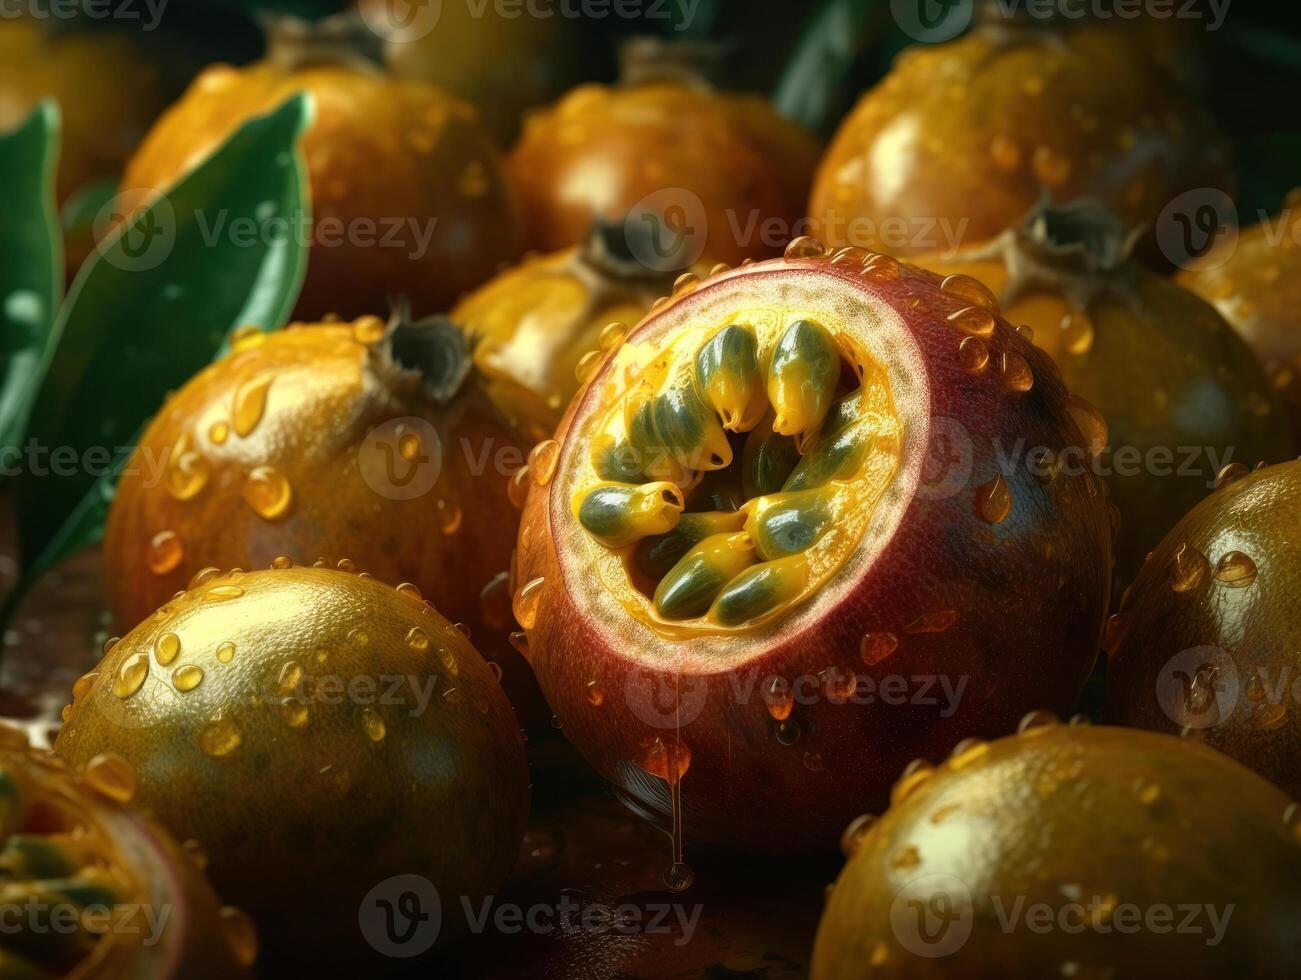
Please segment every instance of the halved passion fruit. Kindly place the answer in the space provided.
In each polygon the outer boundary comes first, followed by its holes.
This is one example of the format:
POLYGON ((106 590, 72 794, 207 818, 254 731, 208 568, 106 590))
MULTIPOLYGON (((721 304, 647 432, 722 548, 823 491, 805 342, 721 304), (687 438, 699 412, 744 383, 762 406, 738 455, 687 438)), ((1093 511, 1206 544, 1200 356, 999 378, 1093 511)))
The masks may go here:
POLYGON ((544 692, 571 739, 635 806, 660 815, 680 811, 690 834, 783 853, 830 848, 848 816, 883 798, 891 776, 913 756, 946 749, 966 734, 1009 731, 1026 709, 1047 697, 1058 710, 1070 709, 1093 660, 1109 583, 1110 537, 1104 489, 1085 466, 1068 471, 1054 462, 1084 449, 1093 409, 1067 394, 1051 361, 999 318, 993 296, 973 278, 942 278, 857 248, 829 255, 812 239, 797 239, 783 258, 723 272, 703 282, 687 275, 623 343, 610 349, 551 441, 535 449, 515 571, 515 609, 544 692))
POLYGON ((938 767, 919 759, 896 784, 890 809, 881 818, 860 817, 847 828, 842 843, 849 860, 831 892, 816 938, 811 975, 816 980, 874 977, 1092 977, 1169 976, 1192 978, 1292 976, 1301 948, 1295 923, 1301 911, 1301 809, 1284 794, 1222 754, 1186 740, 1127 729, 1058 724, 1042 711, 1024 718, 1020 734, 990 743, 969 739, 938 767))
POLYGON ((136 774, 119 756, 95 755, 75 774, 59 759, 29 748, 22 732, 0 726, 0 902, 5 916, 0 934, 0 976, 22 980, 45 978, 224 978, 244 976, 257 954, 257 936, 248 918, 236 908, 221 907, 201 873, 202 853, 191 846, 181 849, 157 825, 127 806, 134 794, 136 774))

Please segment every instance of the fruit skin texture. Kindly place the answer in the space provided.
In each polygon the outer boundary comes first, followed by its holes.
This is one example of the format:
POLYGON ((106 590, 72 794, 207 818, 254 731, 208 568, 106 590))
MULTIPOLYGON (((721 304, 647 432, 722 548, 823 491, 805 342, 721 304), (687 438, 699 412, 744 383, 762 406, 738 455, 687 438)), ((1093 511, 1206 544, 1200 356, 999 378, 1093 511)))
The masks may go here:
POLYGON ((848 290, 871 305, 858 330, 896 331, 903 350, 913 349, 926 383, 905 433, 905 454, 941 471, 911 489, 902 475, 890 492, 902 513, 872 565, 829 581, 826 589, 769 626, 733 635, 670 639, 618 609, 595 579, 596 555, 571 517, 565 478, 588 448, 585 433, 604 405, 620 357, 616 353, 572 403, 555 437, 562 445, 553 481, 531 489, 521 525, 515 583, 536 595, 536 621, 527 630, 530 661, 566 735, 634 808, 659 818, 670 810, 666 783, 640 767, 657 752, 690 759, 680 790, 688 848, 697 841, 790 855, 829 850, 851 816, 884 802, 891 779, 912 757, 944 752, 966 735, 1009 731, 1028 706, 1045 699, 1069 711, 1093 663, 1108 591, 1110 539, 1103 492, 1089 472, 1041 484, 1023 467, 1004 475, 1013 504, 1007 519, 991 525, 977 515, 978 487, 989 488, 999 475, 994 440, 1060 449, 1082 441, 1051 361, 1003 322, 991 323, 991 363, 984 373, 970 374, 959 363, 960 332, 944 318, 971 303, 941 290, 939 277, 906 266, 899 278, 875 278, 855 261, 831 262, 820 256, 768 261, 712 277, 641 322, 624 346, 658 350, 673 322, 709 302, 781 309, 783 291, 798 286, 829 297, 848 290), (928 675, 937 683, 915 702, 843 703, 817 688, 792 709, 794 744, 782 744, 764 690, 772 677, 810 681, 829 667, 873 681, 928 675), (1036 381, 1028 392, 1010 393, 993 374, 1003 351, 1025 358, 1036 381), (872 667, 859 658, 868 634, 891 636, 897 647, 872 667), (972 450, 970 474, 948 474, 944 454, 968 439, 972 450), (938 677, 964 688, 955 711, 943 712, 938 677))
POLYGON ((1295 207, 1301 204, 1301 194, 1295 193, 1288 198, 1288 219, 1278 215, 1240 232, 1230 256, 1211 254, 1206 261, 1180 271, 1175 280, 1214 305, 1259 357, 1272 384, 1281 394, 1287 406, 1295 433, 1301 433, 1301 314, 1301 218, 1295 207))
POLYGON ((499 153, 472 107, 425 83, 388 78, 371 68, 329 63, 294 67, 273 53, 268 60, 241 69, 219 64, 203 71, 180 100, 161 117, 129 164, 122 182, 123 191, 166 190, 252 117, 268 112, 297 92, 308 92, 315 100, 315 119, 301 141, 311 188, 312 233, 307 278, 296 310, 301 318, 317 318, 333 313, 347 317, 385 309, 391 297, 406 296, 417 316, 444 310, 466 291, 487 279, 498 265, 519 255, 523 248, 518 205, 503 178, 499 153))
POLYGON ((1152 224, 1169 201, 1184 191, 1202 187, 1228 188, 1227 149, 1206 113, 1130 44, 1115 33, 1132 31, 1128 23, 1080 22, 1055 30, 1005 24, 1000 33, 985 25, 950 43, 906 48, 884 80, 866 93, 843 123, 819 166, 809 207, 814 233, 833 245, 861 245, 907 256, 982 241, 1018 224, 1047 191, 1056 202, 1088 197, 1101 199, 1132 229, 1152 224))
POLYGON ((1294 543, 1294 531, 1301 516, 1301 462, 1292 461, 1239 477, 1208 497, 1179 522, 1145 564, 1116 619, 1117 640, 1108 662, 1106 716, 1115 723, 1176 733, 1187 725, 1208 743, 1270 779, 1291 795, 1301 793, 1301 718, 1293 687, 1301 661, 1297 641, 1296 596, 1301 560, 1294 543))
POLYGON ((527 765, 514 714, 495 677, 465 637, 428 604, 372 579, 331 569, 290 568, 220 575, 169 603, 118 642, 100 664, 95 684, 78 700, 56 743, 56 752, 75 766, 110 748, 133 764, 139 774, 139 801, 176 834, 198 840, 210 857, 209 873, 228 896, 238 895, 261 926, 269 955, 322 961, 365 955, 378 962, 358 929, 358 911, 367 892, 393 874, 427 876, 443 896, 443 935, 460 928, 462 894, 476 902, 501 884, 515 861, 528 810, 527 765), (123 699, 114 687, 135 657, 147 658, 149 673, 138 690, 123 699), (204 671, 201 683, 186 692, 178 687, 192 665, 204 671), (179 653, 167 661, 167 635, 179 640, 179 653), (228 664, 217 652, 223 643, 235 644, 228 664))
POLYGON ((1119 976, 1170 975, 1192 978, 1291 976, 1301 948, 1294 920, 1301 909, 1301 853, 1287 796, 1223 755, 1189 741, 1124 729, 1049 725, 958 753, 907 789, 850 849, 851 855, 830 896, 815 942, 811 976, 816 980, 865 977, 992 977, 1058 975, 1064 963, 1077 963, 1083 976, 1096 969, 1119 976), (1048 929, 1030 927, 1030 908, 1044 904, 1053 911, 1048 929), (1177 928, 1195 904, 1201 935, 1177 928), (1223 920, 1223 940, 1215 945, 1208 906, 1223 920), (1169 908, 1159 930, 1144 925, 1147 913, 1169 908), (929 919, 929 933, 921 915, 943 912, 950 920, 929 919), (1004 929, 997 900, 1005 917, 1023 914, 1004 929))
MULTIPOLYGON (((0 736, 0 773, 6 799, 5 833, 35 834, 58 847, 71 841, 99 856, 102 862, 90 872, 96 886, 117 879, 125 888, 111 892, 118 903, 146 907, 161 922, 162 930, 153 943, 141 942, 149 933, 143 916, 130 920, 142 930, 134 935, 125 929, 100 936, 86 957, 66 975, 108 980, 191 980, 245 977, 256 948, 242 947, 226 935, 224 913, 198 866, 153 819, 99 792, 56 757, 28 747, 24 735, 6 726, 0 736), (72 828, 79 823, 85 828, 78 837, 72 828)), ((6 976, 30 976, 10 960, 13 919, 0 958, 6 976)), ((21 876, 5 873, 14 909, 22 908, 21 876)), ((65 975, 54 963, 43 963, 34 950, 18 951, 27 961, 54 971, 51 975, 65 975)), ((37 887, 30 894, 39 900, 43 891, 37 887)))
POLYGON ((1147 554, 1178 519, 1206 495, 1223 466, 1235 461, 1249 466, 1293 457, 1296 451, 1283 407, 1251 352, 1213 308, 1189 292, 1129 262, 1094 273, 1085 272, 1071 255, 1038 257, 1045 277, 1018 284, 1008 270, 1029 268, 1036 258, 1023 232, 1002 235, 1005 248, 984 259, 923 257, 918 262, 942 274, 968 274, 985 283, 1001 298, 1009 321, 1031 327, 1035 344, 1053 357, 1071 391, 1090 401, 1107 421, 1110 451, 1098 459, 1120 517, 1114 586, 1117 593, 1132 581, 1147 554))
POLYGON ((144 619, 205 567, 261 569, 283 554, 300 563, 347 558, 384 582, 412 582, 450 619, 468 624, 486 655, 501 657, 511 692, 521 696, 520 710, 527 713, 534 688, 525 665, 506 642, 511 615, 504 574, 508 570, 515 531, 507 487, 509 468, 521 466, 526 450, 496 414, 472 376, 448 404, 429 399, 417 375, 394 372, 383 341, 365 331, 383 326, 374 316, 349 324, 301 325, 270 335, 250 334, 232 354, 200 372, 169 400, 146 430, 119 484, 106 526, 105 565, 109 599, 119 630, 144 619), (237 405, 256 405, 256 393, 266 381, 265 405, 244 437, 239 434, 237 405), (402 445, 393 424, 406 424, 419 441, 411 461, 380 455, 402 445), (283 515, 273 510, 281 476, 291 496, 283 515), (402 500, 402 493, 424 490, 425 473, 442 464, 428 490, 402 500), (263 517, 244 494, 264 490, 263 517))
POLYGON ((21 124, 43 97, 59 100, 62 127, 57 194, 60 203, 85 186, 99 180, 116 178, 163 104, 158 76, 135 46, 124 36, 99 33, 48 37, 39 23, 28 18, 0 21, 0 132, 21 124))
POLYGON ((554 251, 582 242, 595 218, 620 221, 645 198, 660 191, 670 195, 651 210, 667 221, 674 236, 680 233, 670 208, 685 207, 691 231, 684 233, 707 260, 735 264, 746 258, 764 258, 780 252, 780 245, 761 235, 765 220, 779 220, 783 243, 800 217, 817 158, 817 141, 796 124, 780 117, 763 97, 719 92, 702 85, 670 80, 614 87, 591 84, 574 89, 553 106, 532 114, 508 160, 508 172, 524 204, 529 245, 540 251, 554 251), (704 208, 698 221, 693 194, 704 208))

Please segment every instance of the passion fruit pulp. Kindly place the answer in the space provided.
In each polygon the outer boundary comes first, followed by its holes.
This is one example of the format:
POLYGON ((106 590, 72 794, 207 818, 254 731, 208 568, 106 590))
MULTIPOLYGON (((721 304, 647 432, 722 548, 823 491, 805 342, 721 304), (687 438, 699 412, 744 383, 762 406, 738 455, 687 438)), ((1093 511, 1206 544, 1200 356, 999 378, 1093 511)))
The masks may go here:
POLYGON ((1132 582, 1145 556, 1182 515, 1204 497, 1224 467, 1234 463, 1252 465, 1292 458, 1296 451, 1283 406, 1252 353, 1212 307, 1166 279, 1147 272, 1128 257, 1135 236, 1127 236, 1119 219, 1092 201, 1062 205, 1040 204, 1021 225, 988 242, 947 256, 926 256, 917 261, 940 274, 969 274, 992 288, 1010 321, 1024 325, 1035 344, 1052 356, 1071 390, 1096 405, 1106 423, 1092 434, 1104 448, 1093 464, 1106 479, 1123 529, 1116 542, 1116 594, 1132 582))
POLYGON ((365 898, 398 877, 416 874, 432 884, 443 904, 439 934, 446 942, 465 926, 464 912, 498 889, 515 861, 529 805, 527 766, 516 720, 495 676, 463 634, 405 583, 395 589, 362 575, 327 568, 295 568, 283 559, 270 571, 207 574, 112 646, 99 666, 82 681, 54 750, 78 767, 110 748, 135 766, 139 801, 179 836, 198 840, 208 856, 210 873, 228 895, 239 895, 260 924, 271 960, 318 964, 356 960, 391 969, 403 961, 386 958, 382 935, 365 931, 365 898))
POLYGON ((1116 723, 1169 732, 1189 731, 1276 783, 1289 794, 1301 794, 1301 707, 1299 703, 1296 586, 1301 566, 1293 535, 1301 514, 1301 462, 1294 461, 1248 473, 1244 466, 1225 472, 1220 489, 1190 511, 1154 550, 1112 623, 1106 687, 1106 715, 1116 723))
MULTIPOLYGON (((832 245, 860 245, 912 256, 987 240, 1016 225, 1046 192, 1056 202, 1092 197, 1109 205, 1128 230, 1151 226, 1168 202, 1186 190, 1230 187, 1227 144, 1204 109, 1153 63, 1151 42, 1144 42, 1128 19, 1099 18, 1081 10, 1042 18, 1027 10, 988 0, 974 29, 956 41, 907 47, 884 79, 865 94, 840 127, 820 165, 808 210, 813 229, 832 245)), ((1169 21, 1161 20, 1147 32, 1166 31, 1169 21)))
POLYGON ((76 774, 52 755, 29 748, 24 734, 4 726, 0 731, 0 884, 6 913, 4 936, 0 948, 0 975, 27 980, 51 977, 98 978, 243 978, 257 954, 257 937, 246 915, 232 907, 221 907, 202 874, 203 855, 190 841, 184 851, 158 826, 129 807, 135 788, 136 774, 118 755, 92 756, 76 774))
POLYGON ((892 774, 921 751, 943 751, 970 732, 1003 732, 1049 689, 1054 706, 1069 711, 1092 664, 1107 597, 1110 537, 1103 490, 1091 472, 1032 474, 1027 466, 999 464, 994 446, 1020 438, 1051 456, 1084 443, 1074 416, 1092 409, 1067 395, 1051 362, 998 317, 992 294, 967 276, 945 279, 856 248, 827 255, 815 241, 793 241, 785 258, 721 273, 702 282, 688 276, 605 360, 571 405, 553 441, 535 450, 515 572, 517 617, 526 630, 528 655, 566 734, 638 809, 662 816, 682 816, 688 837, 790 854, 829 848, 849 815, 884 797, 892 774), (895 688, 929 676, 927 692, 913 699, 895 688), (949 707, 939 707, 941 682, 949 683, 949 707))
POLYGON ((1063 726, 1035 712, 1018 735, 989 743, 970 739, 937 768, 919 760, 897 784, 889 810, 880 819, 860 818, 846 830, 844 843, 849 860, 832 890, 818 931, 811 974, 814 980, 872 977, 1144 976, 1177 973, 1190 978, 1289 976, 1301 948, 1294 922, 1301 907, 1301 841, 1298 837, 1298 807, 1274 787, 1216 751, 1185 740, 1127 729, 1063 726))
POLYGON ((307 275, 296 309, 299 317, 358 316, 384 308, 390 297, 405 296, 418 314, 442 312, 467 290, 489 278, 499 264, 520 255, 523 244, 518 205, 504 180, 499 152, 471 106, 430 85, 386 76, 377 67, 350 54, 344 40, 353 28, 348 22, 329 22, 311 31, 298 21, 280 21, 274 29, 267 59, 248 67, 214 65, 201 73, 183 97, 160 118, 131 160, 122 181, 123 193, 165 191, 251 118, 269 111, 298 92, 310 93, 316 114, 301 143, 311 189, 312 238, 307 275))

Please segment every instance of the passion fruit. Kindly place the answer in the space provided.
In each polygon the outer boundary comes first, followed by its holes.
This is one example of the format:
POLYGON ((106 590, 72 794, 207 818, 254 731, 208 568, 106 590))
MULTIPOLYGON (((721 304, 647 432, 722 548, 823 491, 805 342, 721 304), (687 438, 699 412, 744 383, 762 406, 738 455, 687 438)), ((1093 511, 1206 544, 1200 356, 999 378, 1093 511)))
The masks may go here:
POLYGON ((1091 201, 1037 207, 1024 224, 987 243, 947 256, 925 257, 917 261, 938 273, 972 275, 993 289, 1010 321, 1028 326, 1027 336, 1054 358, 1071 390, 1091 401, 1102 413, 1094 437, 1104 449, 1093 465, 1106 477, 1124 529, 1116 544, 1116 592, 1131 583, 1145 556, 1180 517, 1205 496, 1225 465, 1291 459, 1296 453, 1283 406, 1249 349, 1210 305, 1165 279, 1147 272, 1127 258, 1135 236, 1127 237, 1119 219, 1091 201))
POLYGON ((111 610, 120 630, 144 619, 205 567, 263 568, 281 554, 306 564, 322 556, 332 564, 345 557, 384 581, 414 583, 444 614, 470 627, 488 653, 503 660, 511 693, 520 695, 522 712, 535 692, 528 669, 506 642, 511 624, 507 574, 515 533, 508 481, 526 457, 513 431, 498 416, 470 370, 468 354, 460 331, 435 319, 414 324, 365 316, 354 322, 295 326, 274 334, 245 331, 228 356, 200 372, 176 393, 147 427, 122 476, 107 521, 104 558, 111 610))
POLYGON ((1020 734, 989 743, 971 739, 936 768, 919 761, 896 785, 891 806, 881 819, 860 818, 845 833, 848 862, 831 892, 817 935, 811 975, 816 980, 867 977, 1179 976, 1193 978, 1290 976, 1301 946, 1294 919, 1301 910, 1301 809, 1277 789, 1215 750, 1172 737, 1131 730, 1050 724, 1037 712, 1020 734))
POLYGON ((59 759, 29 747, 23 733, 5 726, 0 729, 0 872, 5 918, 0 954, 0 975, 16 978, 171 978, 184 979, 244 977, 257 954, 257 934, 243 911, 219 904, 201 871, 204 855, 189 841, 184 850, 152 821, 128 806, 136 791, 136 775, 119 755, 102 754, 89 758, 76 774, 59 759))
POLYGON ((536 441, 550 437, 580 383, 579 378, 596 365, 601 350, 619 342, 627 331, 627 324, 639 322, 655 301, 669 290, 677 275, 643 265, 629 247, 624 224, 597 221, 583 245, 530 259, 505 271, 462 300, 449 316, 464 330, 472 347, 474 363, 492 400, 519 430, 536 441))
POLYGON ((18 126, 42 98, 57 99, 61 113, 60 151, 57 190, 60 203, 91 183, 120 177, 125 163, 164 104, 158 74, 132 41, 119 33, 54 31, 44 26, 51 22, 23 16, 12 20, 9 12, 0 23, 0 132, 18 126))
POLYGON ((315 100, 315 119, 301 141, 311 188, 311 244, 307 277, 297 308, 299 317, 358 316, 384 307, 390 297, 406 296, 417 313, 438 313, 524 250, 518 206, 502 174, 499 152, 471 106, 428 84, 386 76, 375 66, 350 54, 345 39, 355 28, 350 21, 327 21, 313 30, 293 20, 276 22, 266 59, 248 67, 213 66, 202 72, 181 99, 160 118, 128 165, 122 184, 124 192, 165 191, 253 116, 267 112, 297 92, 308 92, 315 100))
POLYGON ((799 238, 782 258, 721 273, 701 282, 689 276, 602 363, 572 403, 554 439, 534 450, 517 558, 515 607, 533 667, 568 737, 637 809, 678 819, 689 837, 779 853, 830 849, 849 816, 884 799, 893 775, 918 753, 944 751, 967 734, 1009 731, 1028 706, 1047 697, 1058 710, 1070 710, 1091 667, 1107 601, 1111 541, 1104 492, 1092 471, 1034 473, 998 454, 1018 438, 1052 456, 1085 443, 1075 418, 1093 410, 1067 394, 1051 361, 998 316, 994 297, 974 279, 938 276, 856 248, 827 255, 816 241, 799 238))
POLYGON ((1111 625, 1106 690, 1106 717, 1119 723, 1168 732, 1190 731, 1270 779, 1291 794, 1301 793, 1301 685, 1296 682, 1301 659, 1297 643, 1296 583, 1301 563, 1292 535, 1301 511, 1301 462, 1294 461, 1249 473, 1239 464, 1223 474, 1222 487, 1190 511, 1155 549, 1111 625))
POLYGON ((950 250, 963 243, 986 241, 1018 223, 1045 193, 1058 202, 1089 196, 1108 204, 1129 231, 1151 225, 1171 199, 1192 188, 1229 188, 1228 147, 1204 109, 1156 66, 1141 43, 1124 43, 1132 25, 1074 10, 1048 16, 1022 9, 1011 15, 1007 3, 983 0, 975 28, 959 40, 904 49, 890 73, 864 96, 842 124, 819 167, 809 208, 813 228, 830 244, 881 248, 904 255, 950 250))
POLYGON ((1213 304, 1254 351, 1263 364, 1273 386, 1281 393, 1292 419, 1294 432, 1301 432, 1301 228, 1301 189, 1289 195, 1283 212, 1240 232, 1230 253, 1213 253, 1179 272, 1175 280, 1213 304))
POLYGON ((395 902, 403 889, 382 890, 396 875, 421 876, 441 898, 441 935, 451 936, 464 925, 464 912, 497 890, 515 861, 529 805, 527 767, 517 722, 495 676, 463 635, 406 583, 395 589, 369 577, 329 568, 294 568, 283 558, 270 571, 201 574, 193 585, 113 645, 96 669, 83 678, 54 751, 76 767, 111 749, 136 768, 139 802, 177 835, 197 840, 208 856, 210 874, 228 896, 239 896, 261 926, 271 958, 317 964, 351 958, 382 960, 383 938, 366 929, 368 894, 395 902))
POLYGON ((715 90, 692 61, 697 51, 640 41, 624 49, 622 82, 614 88, 590 83, 573 90, 554 106, 531 115, 508 161, 509 174, 523 200, 529 244, 540 251, 554 251, 580 244, 594 220, 652 220, 662 226, 661 254, 668 256, 670 240, 684 239, 687 258, 674 266, 679 272, 698 258, 730 263, 777 254, 800 218, 819 151, 815 139, 797 124, 781 117, 765 98, 715 90), (781 228, 780 243, 771 231, 774 223, 781 228))

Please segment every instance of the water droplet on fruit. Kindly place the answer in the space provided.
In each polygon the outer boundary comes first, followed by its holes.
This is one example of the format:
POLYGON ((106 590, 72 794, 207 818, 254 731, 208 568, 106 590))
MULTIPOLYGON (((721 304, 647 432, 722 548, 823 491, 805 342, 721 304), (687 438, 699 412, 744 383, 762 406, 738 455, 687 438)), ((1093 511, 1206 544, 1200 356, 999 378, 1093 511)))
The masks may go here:
POLYGON ((998 525, 1009 516, 1013 503, 1013 498, 1009 485, 1000 474, 993 480, 978 487, 976 491, 976 511, 982 520, 992 525, 998 525))
POLYGON ((989 753, 989 744, 980 738, 968 738, 960 742, 953 749, 948 761, 950 768, 956 770, 960 770, 981 759, 989 753))
POLYGON ((514 649, 526 659, 530 657, 530 652, 527 635, 524 631, 514 631, 509 634, 509 641, 514 649))
POLYGON ((206 485, 209 477, 209 466, 205 458, 195 451, 188 449, 188 439, 183 436, 172 452, 166 474, 166 486, 169 493, 177 500, 184 501, 194 498, 206 485))
POLYGON ((248 476, 242 488, 242 494, 244 499, 257 515, 268 521, 279 520, 287 514, 292 502, 292 489, 286 477, 272 466, 262 466, 254 469, 248 476))
POLYGON ((107 656, 120 641, 122 638, 115 636, 111 636, 105 640, 102 649, 102 655, 107 656))
POLYGON ((892 281, 900 278, 902 270, 899 262, 891 256, 879 254, 865 261, 861 274, 866 277, 886 281, 892 281))
POLYGON ((282 555, 273 559, 270 566, 274 570, 284 570, 292 568, 294 565, 293 561, 290 557, 282 555))
POLYGON ((218 713, 200 730, 198 741, 200 748, 206 755, 216 758, 228 755, 237 749, 242 741, 242 735, 233 721, 223 713, 218 713))
POLYGON ((993 313, 989 309, 979 306, 970 306, 957 311, 946 318, 949 323, 957 329, 969 335, 981 337, 988 337, 992 335, 995 329, 996 322, 993 313))
POLYGON ((985 285, 972 277, 962 274, 947 276, 941 283, 941 292, 996 313, 1000 310, 998 299, 985 285))
POLYGON ((1079 429, 1084 439, 1084 448, 1095 458, 1103 452, 1109 440, 1109 430, 1104 416, 1091 402, 1074 395, 1068 395, 1066 399, 1066 408, 1079 429))
POLYGON ((264 415, 269 389, 274 380, 274 375, 267 374, 244 383, 236 390, 232 418, 233 426, 237 435, 244 438, 252 433, 264 415))
POLYGON ((500 662, 494 660, 490 660, 486 662, 489 670, 496 682, 501 683, 503 672, 500 662))
POLYGON ((896 853, 891 862, 893 868, 897 870, 905 870, 917 867, 921 864, 921 858, 919 850, 915 845, 907 845, 896 853))
POLYGON ((1282 726, 1286 720, 1287 709, 1284 703, 1276 701, 1258 705, 1252 721, 1259 730, 1273 730, 1282 726))
POLYGON ((356 567, 353 561, 345 557, 339 559, 336 563, 336 569, 344 573, 352 574, 356 572, 356 567))
POLYGON ((83 698, 89 693, 99 675, 97 671, 91 671, 79 677, 72 687, 72 697, 74 702, 83 698))
POLYGON ((172 676, 173 684, 177 690, 183 693, 191 691, 198 687, 204 678, 204 674, 201 668, 195 665, 185 665, 177 669, 172 676))
POLYGON ((862 814, 853 820, 846 828, 842 834, 840 841, 841 850, 846 859, 850 859, 854 857, 871 831, 877 823, 878 819, 876 815, 870 814, 862 814))
POLYGON ((553 439, 547 439, 537 444, 530 453, 528 461, 530 475, 534 484, 540 487, 546 487, 551 480, 558 462, 560 450, 559 443, 553 439))
POLYGON ((527 500, 528 492, 531 481, 528 474, 528 466, 524 465, 509 480, 507 489, 510 502, 518 509, 523 509, 527 500))
POLYGON ((802 735, 802 726, 793 718, 789 718, 775 725, 775 736, 780 745, 788 746, 796 744, 802 735))
POLYGON ((599 707, 604 703, 604 694, 597 680, 590 680, 586 686, 586 696, 588 701, 591 705, 599 707))
POLYGON ((1200 589, 1209 579, 1211 571, 1209 561, 1203 553, 1187 542, 1183 542, 1177 548, 1170 565, 1171 588, 1178 593, 1184 593, 1200 589))
POLYGON ((629 330, 628 325, 622 322, 616 321, 610 323, 603 328, 599 336, 598 345, 601 351, 607 352, 621 345, 627 337, 629 330))
POLYGON ((521 587, 515 594, 512 605, 513 611, 517 622, 526 630, 532 629, 536 626, 541 595, 541 591, 545 581, 543 577, 538 577, 531 580, 521 587))
POLYGON ((223 906, 219 913, 223 931, 229 948, 241 966, 250 968, 257 958, 259 945, 256 928, 251 918, 241 910, 232 906, 223 906))
POLYGON ((1215 579, 1219 584, 1233 588, 1241 588, 1250 586, 1255 581, 1257 574, 1257 567, 1254 561, 1245 553, 1238 551, 1230 551, 1221 557, 1216 566, 1215 579))
POLYGON ((969 336, 962 339, 959 348, 959 361, 964 370, 970 373, 977 373, 983 370, 988 363, 990 355, 986 344, 979 337, 969 336))
POLYGON ((1246 465, 1240 462, 1235 462, 1227 465, 1219 471, 1214 485, 1217 490, 1230 485, 1249 475, 1251 471, 1246 465))
POLYGON ((699 286, 700 280, 696 274, 691 272, 684 272, 674 282, 672 288, 672 295, 677 296, 684 295, 692 291, 699 286))
POLYGON ((130 697, 140 689, 149 673, 149 661, 147 655, 143 653, 135 653, 120 668, 114 680, 113 691, 120 698, 125 699, 130 697))
POLYGON ((684 862, 674 862, 665 872, 663 876, 663 882, 668 889, 675 892, 681 892, 690 888, 694 881, 694 871, 684 862))
POLYGON ((192 590, 196 589, 204 585, 221 574, 220 569, 212 566, 208 566, 201 569, 191 578, 187 584, 187 589, 192 590))
POLYGON ((692 753, 687 743, 680 741, 669 741, 656 737, 650 744, 646 746, 635 764, 645 772, 671 783, 681 779, 687 772, 690 766, 692 753), (676 776, 671 778, 670 774, 676 768, 676 776))
POLYGON ((1012 351, 1003 352, 1000 361, 1000 375, 1004 387, 1010 391, 1021 393, 1030 391, 1034 384, 1034 375, 1029 365, 1022 356, 1012 351))
POLYGON ((155 657, 160 666, 168 666, 175 660, 181 649, 181 644, 178 636, 174 633, 169 632, 161 635, 155 643, 155 657))
POLYGON ((102 795, 119 803, 125 804, 130 802, 136 794, 137 778, 135 771, 127 761, 121 757, 110 753, 104 753, 96 756, 86 763, 83 774, 85 784, 102 795))
POLYGON ((181 539, 169 529, 156 533, 150 541, 147 556, 148 567, 156 575, 164 575, 174 570, 180 563, 185 555, 181 539))
POLYGON ((387 731, 385 723, 379 713, 374 709, 368 707, 361 710, 361 720, 366 736, 373 742, 378 743, 385 738, 387 731))
POLYGON ((575 368, 575 378, 581 384, 586 384, 596 373, 603 361, 605 356, 601 350, 594 350, 586 353, 580 358, 575 368))
POLYGON ((941 609, 921 615, 905 627, 904 632, 908 634, 935 634, 945 632, 957 623, 959 616, 958 611, 951 609, 941 609))
POLYGON ((900 778, 891 789, 891 806, 898 805, 934 775, 934 768, 926 759, 916 759, 907 766, 900 778))
POLYGON ((408 646, 415 650, 422 652, 427 651, 430 646, 430 640, 428 635, 421 627, 412 627, 406 635, 405 640, 408 646))
POLYGON ((226 442, 229 436, 230 428, 227 422, 219 420, 212 423, 209 429, 209 438, 211 442, 217 445, 221 445, 226 442))
POLYGON ((1040 734, 1060 724, 1060 720, 1054 713, 1043 710, 1036 710, 1028 713, 1022 717, 1017 727, 1017 733, 1021 735, 1035 735, 1040 734))
POLYGON ((777 721, 785 721, 792 713, 794 701, 789 686, 784 678, 775 676, 767 680, 762 693, 770 716, 777 721))
POLYGON ((244 592, 242 588, 232 585, 220 585, 207 590, 204 596, 205 601, 226 601, 243 596, 244 592))
POLYGON ((893 653, 899 646, 897 637, 892 632, 873 632, 864 634, 860 643, 860 657, 866 665, 873 666, 881 662, 893 653))
POLYGON ((818 240, 810 236, 799 236, 788 243, 784 251, 784 257, 788 259, 820 258, 825 255, 825 248, 818 240))
POLYGON ((413 600, 417 602, 423 602, 423 596, 419 588, 415 584, 408 582, 402 582, 394 589, 397 593, 405 598, 413 600))
POLYGON ((215 655, 219 663, 228 664, 233 660, 236 650, 236 645, 230 641, 224 641, 216 648, 215 655))

